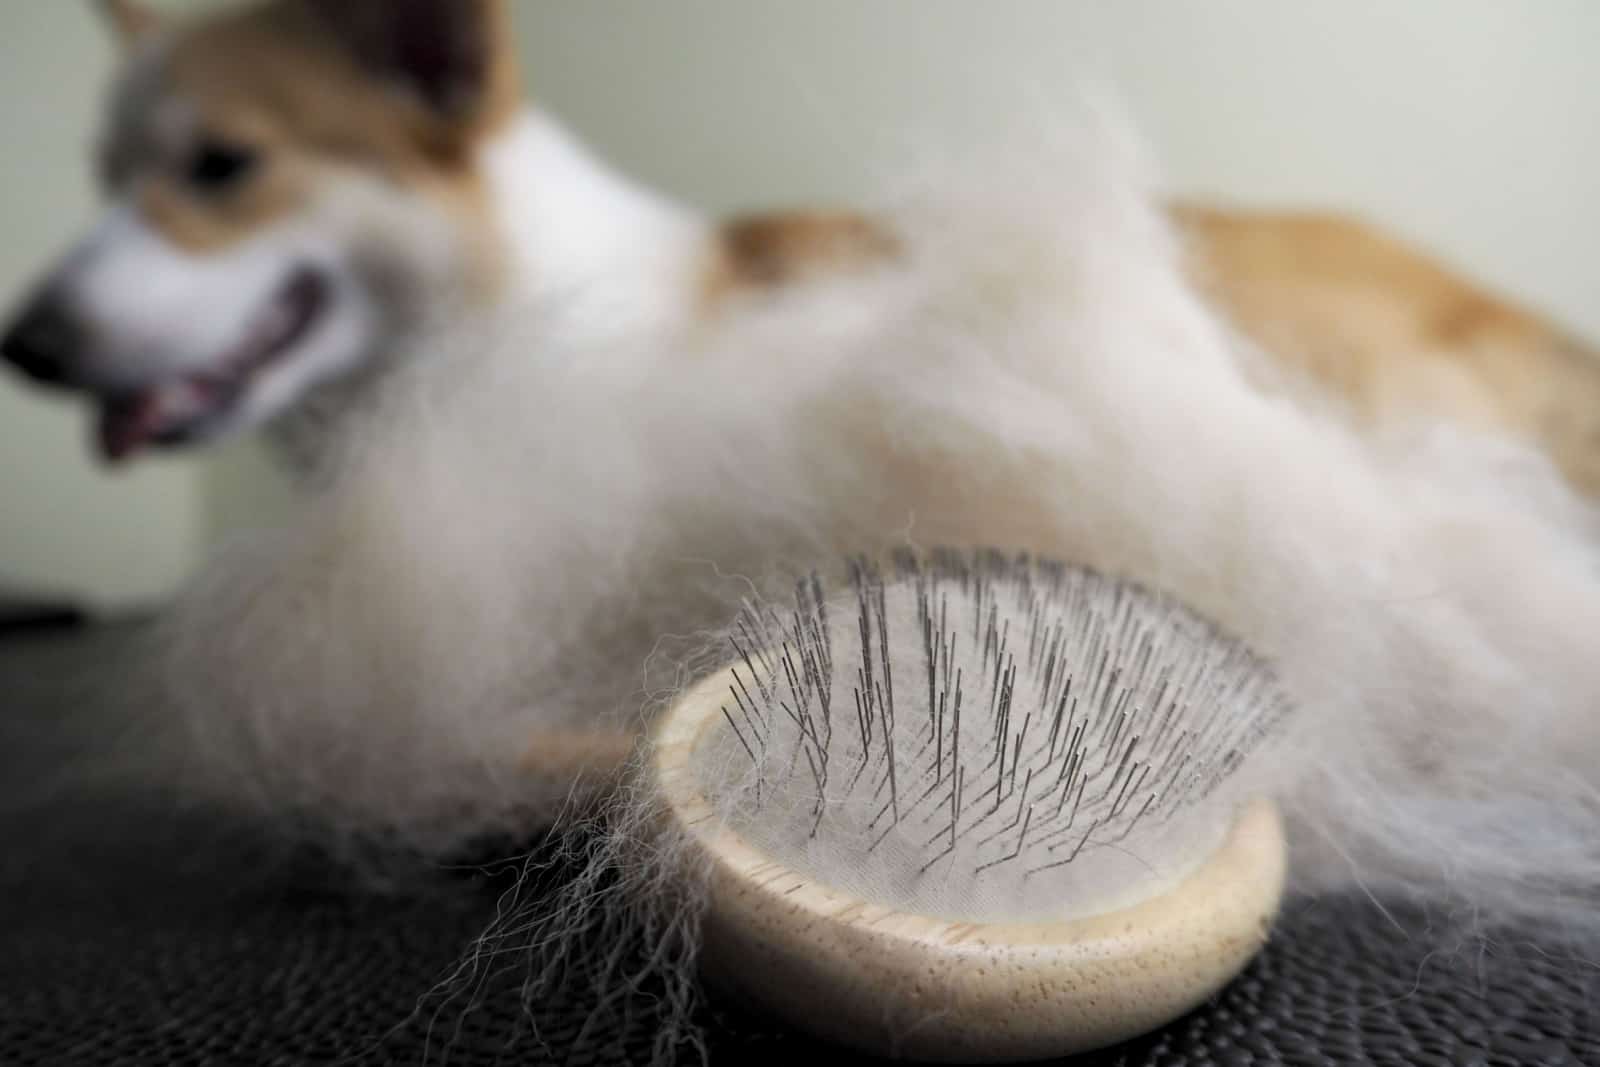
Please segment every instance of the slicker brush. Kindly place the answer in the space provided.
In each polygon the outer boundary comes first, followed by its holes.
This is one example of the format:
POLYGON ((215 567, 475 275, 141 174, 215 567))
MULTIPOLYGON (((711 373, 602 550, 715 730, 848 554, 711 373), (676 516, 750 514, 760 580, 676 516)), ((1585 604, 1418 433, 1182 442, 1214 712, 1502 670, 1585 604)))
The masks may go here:
POLYGON ((1173 601, 1121 580, 1051 562, 942 552, 925 559, 902 554, 886 574, 867 560, 851 565, 849 589, 832 594, 816 576, 800 582, 791 608, 749 603, 727 637, 731 664, 687 691, 658 720, 644 752, 645 789, 701 912, 700 969, 713 984, 811 1034, 876 1054, 960 1062, 1029 1060, 1101 1047, 1155 1028, 1198 1004, 1238 972, 1263 944, 1283 890, 1286 849, 1272 803, 1252 794, 1247 764, 1289 709, 1269 667, 1215 626, 1173 601))

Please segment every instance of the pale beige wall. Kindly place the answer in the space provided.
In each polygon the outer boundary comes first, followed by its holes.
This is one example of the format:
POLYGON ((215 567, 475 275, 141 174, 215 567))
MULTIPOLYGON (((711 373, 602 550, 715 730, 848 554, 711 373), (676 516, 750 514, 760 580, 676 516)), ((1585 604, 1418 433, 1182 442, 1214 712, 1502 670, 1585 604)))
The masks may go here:
MULTIPOLYGON (((1600 4, 1589 0, 1349 0, 1340 4, 1247 0, 582 0, 515 0, 533 93, 617 161, 687 200, 720 210, 787 202, 859 200, 904 150, 947 131, 1012 120, 1015 100, 1062 98, 1087 74, 1117 86, 1149 134, 1175 188, 1247 201, 1321 205, 1356 210, 1438 250, 1486 280, 1600 338, 1600 284, 1590 253, 1600 233, 1600 67, 1592 57, 1600 32, 1600 4)), ((282 495, 253 452, 237 450, 207 477, 204 497, 209 537, 280 511, 282 495)), ((61 220, 38 211, 54 175, 71 173, 65 142, 80 136, 79 87, 68 80, 41 133, 56 145, 28 197, 8 194, 0 209, 49 236, 61 220)), ((22 439, 50 469, 79 466, 76 429, 22 439)), ((59 495, 85 503, 115 491, 79 474, 59 495)), ((89 576, 85 556, 44 553, 54 574, 89 576)), ((64 77, 43 57, 22 84, 61 86, 64 77)), ((38 119, 38 104, 12 102, 3 129, 38 119)), ((111 532, 97 523, 78 535, 86 548, 108 540, 111 532)), ((16 476, 0 470, 0 499, 20 498, 16 476)), ((56 7, 59 0, 7 0, 6 10, 56 7)), ((0 574, 19 556, 0 540, 0 574)), ((20 448, 0 425, 0 457, 20 448)), ((35 48, 6 33, 5 51, 35 48)), ((9 389, 0 404, 24 405, 9 389)))

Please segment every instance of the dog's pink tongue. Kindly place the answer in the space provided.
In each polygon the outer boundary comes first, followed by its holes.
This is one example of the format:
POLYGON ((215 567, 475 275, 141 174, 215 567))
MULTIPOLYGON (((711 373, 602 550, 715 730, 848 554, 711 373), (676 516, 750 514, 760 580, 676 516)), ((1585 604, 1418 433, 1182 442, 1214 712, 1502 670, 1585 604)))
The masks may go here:
POLYGON ((108 462, 119 463, 152 441, 161 424, 163 403, 159 389, 149 389, 130 396, 104 401, 99 414, 98 435, 101 453, 108 462))
POLYGON ((101 407, 98 431, 101 452, 107 461, 115 463, 152 444, 171 441, 213 414, 228 395, 228 384, 204 376, 196 375, 104 400, 101 407))

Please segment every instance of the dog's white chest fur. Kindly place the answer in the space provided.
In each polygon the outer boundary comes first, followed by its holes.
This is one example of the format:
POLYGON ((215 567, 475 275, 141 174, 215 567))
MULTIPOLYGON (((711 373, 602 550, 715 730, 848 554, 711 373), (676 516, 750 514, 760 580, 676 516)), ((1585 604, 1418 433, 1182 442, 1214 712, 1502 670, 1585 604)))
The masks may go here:
POLYGON ((696 215, 610 170, 549 116, 531 109, 482 149, 481 170, 490 188, 494 228, 503 238, 509 259, 506 309, 535 323, 541 334, 560 330, 574 340, 599 342, 622 337, 675 332, 692 320, 699 275, 709 254, 710 226, 696 215))

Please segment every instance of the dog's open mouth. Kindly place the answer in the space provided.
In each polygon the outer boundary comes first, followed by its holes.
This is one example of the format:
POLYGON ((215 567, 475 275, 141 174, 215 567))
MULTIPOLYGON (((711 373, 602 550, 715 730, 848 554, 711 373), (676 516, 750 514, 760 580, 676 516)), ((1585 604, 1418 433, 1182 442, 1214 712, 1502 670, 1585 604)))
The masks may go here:
POLYGON ((101 401, 98 430, 100 449, 107 461, 116 462, 152 445, 178 445, 205 436, 208 429, 223 421, 245 395, 253 378, 286 356, 315 325, 327 305, 329 292, 326 280, 313 269, 301 268, 290 277, 251 327, 244 339, 212 367, 136 390, 105 396, 101 401))

